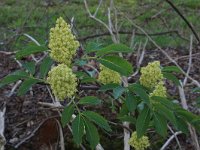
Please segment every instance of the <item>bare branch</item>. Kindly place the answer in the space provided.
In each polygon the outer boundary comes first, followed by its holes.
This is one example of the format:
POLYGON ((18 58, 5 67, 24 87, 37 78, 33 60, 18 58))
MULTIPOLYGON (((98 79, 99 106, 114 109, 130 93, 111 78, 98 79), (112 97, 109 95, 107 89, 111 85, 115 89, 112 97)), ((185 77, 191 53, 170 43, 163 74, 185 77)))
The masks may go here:
MULTIPOLYGON (((86 41, 86 40, 100 37, 105 36, 109 36, 110 34, 110 32, 103 32, 105 33, 101 33, 87 36, 79 38, 77 39, 80 41, 86 41)), ((150 33, 147 35, 152 36, 157 36, 169 34, 174 34, 179 35, 178 31, 174 30, 169 31, 156 33, 150 33)), ((132 35, 133 33, 133 31, 125 31, 121 30, 117 32, 115 31, 112 32, 112 33, 117 35, 118 34, 123 34, 132 35)), ((135 32, 135 35, 142 36, 146 36, 145 34, 137 32, 135 32)))
POLYGON ((140 55, 139 50, 140 52, 140 46, 139 48, 137 58, 137 63, 136 61, 137 67, 137 68, 135 72, 129 77, 128 76, 128 81, 129 81, 135 76, 138 74, 139 70, 140 67, 144 58, 146 48, 147 42, 148 44, 148 39, 147 39, 143 47, 143 49, 140 55))
POLYGON ((94 14, 92 15, 95 16, 96 16, 98 12, 100 7, 101 7, 102 1, 103 0, 100 0, 99 4, 98 5, 94 14))
POLYGON ((193 82, 196 86, 200 87, 200 83, 196 80, 190 76, 188 75, 187 74, 180 66, 174 59, 172 59, 170 55, 157 44, 145 31, 144 29, 143 29, 139 26, 132 22, 132 20, 131 20, 127 17, 126 17, 129 21, 129 22, 133 23, 131 24, 137 28, 146 35, 149 40, 150 41, 165 55, 171 62, 175 64, 184 75, 193 82))
POLYGON ((64 138, 63 133, 62 127, 60 123, 57 119, 55 119, 57 123, 59 129, 60 137, 60 144, 61 150, 65 150, 64 138))
MULTIPOLYGON (((189 75, 191 69, 192 63, 192 53, 193 45, 192 47, 193 40, 193 36, 190 37, 190 42, 189 55, 189 59, 188 68, 186 74, 189 75)), ((185 86, 187 82, 188 77, 186 76, 183 82, 183 86, 185 86)))
POLYGON ((23 35, 27 37, 37 45, 40 46, 40 44, 36 39, 29 35, 25 33, 23 35))
POLYGON ((9 94, 8 93, 8 97, 11 97, 14 93, 17 88, 22 82, 20 79, 18 82, 17 80, 17 82, 12 88, 9 94))
MULTIPOLYGON (((85 7, 87 12, 88 12, 90 18, 94 19, 95 20, 101 24, 105 27, 106 27, 106 28, 109 32, 112 38, 112 40, 116 42, 116 39, 114 34, 113 33, 112 28, 108 27, 110 26, 108 25, 104 22, 101 20, 97 18, 95 17, 97 16, 92 15, 89 9, 87 2, 87 0, 84 0, 85 7)), ((108 10, 108 15, 109 17, 109 13, 110 13, 108 10)))
POLYGON ((199 43, 200 43, 200 39, 198 35, 193 27, 190 23, 179 10, 170 0, 165 0, 178 14, 185 22, 191 30, 196 38, 198 42, 199 43))
POLYGON ((181 133, 183 132, 179 131, 177 132, 176 132, 169 138, 168 139, 165 143, 161 148, 160 150, 165 150, 172 140, 178 135, 183 134, 181 133))
POLYGON ((177 136, 176 134, 175 136, 175 133, 169 125, 168 124, 168 128, 175 137, 175 138, 180 150, 182 150, 179 140, 177 136))
POLYGON ((6 143, 6 140, 4 136, 5 124, 5 116, 6 108, 5 105, 2 111, 0 109, 0 150, 4 150, 4 147, 6 143))
MULTIPOLYGON (((192 127, 189 123, 188 126, 190 133, 193 143, 194 146, 196 150, 199 150, 200 148, 198 140, 198 137, 194 128, 195 127, 192 127)), ((186 99, 185 94, 183 87, 183 83, 181 81, 181 86, 178 87, 179 91, 179 93, 181 101, 182 107, 187 110, 188 110, 188 107, 186 99)))

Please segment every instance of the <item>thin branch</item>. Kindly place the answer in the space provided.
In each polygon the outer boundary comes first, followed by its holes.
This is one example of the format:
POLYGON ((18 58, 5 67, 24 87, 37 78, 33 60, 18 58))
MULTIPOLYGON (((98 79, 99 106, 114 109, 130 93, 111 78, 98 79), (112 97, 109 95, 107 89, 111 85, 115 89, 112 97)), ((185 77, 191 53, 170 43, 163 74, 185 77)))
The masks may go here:
POLYGON ((109 123, 115 125, 115 126, 119 126, 129 131, 129 132, 133 132, 131 128, 130 130, 130 128, 119 123, 111 122, 113 121, 108 121, 109 123))
MULTIPOLYGON (((110 34, 110 32, 103 32, 105 33, 96 34, 83 37, 77 39, 80 41, 85 41, 91 39, 100 37, 105 36, 109 36, 110 34)), ((170 31, 155 33, 150 33, 147 35, 152 36, 158 36, 162 35, 171 34, 173 33, 178 35, 179 37, 179 35, 178 31, 174 30, 170 31)), ((133 33, 133 31, 118 31, 118 34, 125 34, 132 35, 133 33)), ((135 32, 135 35, 142 36, 146 36, 145 34, 141 33, 135 32)), ((113 34, 117 34, 117 32, 113 31, 113 34)))
POLYGON ((37 45, 40 46, 40 44, 36 39, 29 35, 25 33, 23 35, 27 37, 37 45))
POLYGON ((92 69, 98 74, 99 74, 99 71, 93 66, 89 64, 85 64, 84 66, 85 66, 92 69))
MULTIPOLYGON (((193 142, 193 144, 196 150, 199 150, 200 148, 198 140, 198 136, 197 135, 194 127, 192 127, 189 123, 188 126, 190 132, 191 138, 193 142)), ((186 99, 185 94, 183 87, 183 83, 181 81, 181 86, 178 87, 179 91, 179 93, 181 101, 182 107, 187 110, 188 110, 188 107, 186 99)))
POLYGON ((180 150, 182 150, 179 140, 177 136, 178 135, 175 135, 175 133, 169 125, 167 125, 169 130, 170 130, 172 134, 176 136, 175 137, 175 138, 180 150))
MULTIPOLYGON (((183 56, 178 57, 176 58, 172 58, 176 61, 177 61, 181 59, 186 59, 190 57, 190 55, 185 55, 183 56)), ((193 57, 193 59, 198 59, 198 60, 200 59, 196 58, 196 56, 197 58, 200 53, 194 53, 194 55, 193 53, 191 57, 193 57)), ((166 62, 168 63, 164 63, 164 65, 167 65, 172 62, 166 62)))
POLYGON ((61 150, 65 150, 64 138, 63 133, 62 127, 60 123, 57 119, 55 119, 57 123, 59 129, 60 137, 60 144, 61 150))
POLYGON ((79 88, 81 90, 99 90, 101 88, 99 86, 93 85, 80 85, 79 88))
MULTIPOLYGON (((192 53, 193 45, 192 47, 193 41, 193 36, 191 36, 190 41, 190 46, 189 53, 189 57, 188 68, 186 73, 187 73, 188 76, 189 74, 191 69, 192 63, 192 53)), ((188 77, 187 79, 187 76, 186 76, 183 82, 183 86, 186 85, 187 81, 188 77)))
POLYGON ((182 134, 182 132, 180 130, 179 132, 175 132, 165 143, 161 148, 160 150, 165 150, 167 147, 176 136, 182 134))
POLYGON ((12 52, 0 51, 1 54, 9 55, 13 55, 17 52, 12 52))
POLYGON ((128 76, 128 81, 129 81, 135 76, 138 74, 139 70, 140 67, 144 58, 146 48, 147 42, 148 44, 148 39, 147 39, 143 47, 143 49, 141 53, 142 54, 139 54, 140 48, 139 48, 138 52, 137 63, 136 61, 137 67, 137 68, 135 72, 129 77, 128 76))
POLYGON ((127 20, 128 18, 129 22, 131 22, 133 26, 134 26, 144 33, 149 40, 150 41, 165 55, 169 60, 177 66, 182 73, 184 75, 193 82, 196 86, 200 87, 200 83, 196 80, 190 76, 188 75, 187 74, 180 66, 174 59, 172 59, 170 55, 157 44, 145 31, 144 29, 143 29, 139 26, 132 22, 132 19, 131 21, 128 17, 127 20))
POLYGON ((5 124, 5 116, 6 108, 5 105, 2 111, 0 109, 0 150, 4 150, 4 147, 6 143, 6 140, 4 136, 5 124))
POLYGON ((44 123, 50 119, 57 117, 59 116, 53 116, 48 118, 47 118, 40 123, 31 133, 31 134, 26 137, 16 144, 14 147, 17 148, 22 144, 34 136, 38 130, 44 123))
POLYGON ((45 102, 38 102, 39 105, 52 108, 55 109, 62 109, 60 110, 64 109, 64 106, 57 104, 45 102))
POLYGON ((9 94, 8 93, 8 97, 11 97, 14 93, 14 92, 17 88, 22 82, 20 79, 18 82, 17 80, 17 82, 12 88, 9 94))
MULTIPOLYGON (((92 15, 89 9, 87 2, 87 0, 84 0, 85 7, 87 12, 88 12, 90 18, 94 19, 95 20, 101 24, 105 27, 106 27, 106 28, 109 32, 112 38, 112 40, 116 42, 116 39, 114 34, 113 33, 112 28, 109 27, 106 23, 101 20, 97 18, 95 17, 97 16, 92 15)), ((109 11, 108 14, 109 16, 109 11)))
POLYGON ((99 4, 98 5, 94 14, 92 15, 95 16, 96 16, 98 12, 100 7, 101 7, 102 1, 103 0, 100 0, 99 4))
POLYGON ((84 0, 85 7, 87 12, 89 15, 89 17, 95 20, 106 27, 109 31, 110 31, 110 30, 107 24, 105 23, 101 20, 97 18, 95 17, 97 16, 92 15, 90 11, 86 0, 84 0))
POLYGON ((165 0, 176 12, 185 22, 191 30, 196 38, 198 42, 199 43, 200 43, 200 39, 198 35, 193 27, 190 23, 179 10, 170 0, 165 0))
MULTIPOLYGON (((130 150, 130 146, 128 142, 130 138, 130 131, 125 128, 124 129, 124 150, 130 150)), ((123 122, 123 126, 129 128, 129 122, 123 122)))

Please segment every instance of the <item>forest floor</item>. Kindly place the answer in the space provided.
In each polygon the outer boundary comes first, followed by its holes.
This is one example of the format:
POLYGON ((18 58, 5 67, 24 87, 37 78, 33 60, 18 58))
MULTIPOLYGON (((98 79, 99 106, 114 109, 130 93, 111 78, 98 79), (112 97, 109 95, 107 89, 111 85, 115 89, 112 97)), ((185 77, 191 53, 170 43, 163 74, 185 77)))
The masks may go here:
MULTIPOLYGON (((31 42, 21 35, 27 33, 34 37, 41 43, 46 43, 48 39, 49 28, 53 26, 58 16, 64 16, 68 21, 75 17, 76 33, 83 45, 87 48, 90 43, 98 42, 99 44, 106 45, 111 42, 110 36, 95 36, 91 39, 87 37, 92 35, 96 35, 107 32, 103 27, 88 17, 84 9, 84 5, 78 0, 61 3, 52 2, 50 6, 44 1, 27 1, 25 0, 16 2, 11 0, 4 0, 0 2, 0 30, 2 34, 0 36, 0 51, 4 52, 20 50, 31 42)), ((35 85, 30 93, 23 96, 17 96, 15 91, 10 97, 9 95, 14 85, 14 83, 0 90, 0 109, 6 104, 5 125, 5 135, 7 142, 6 149, 10 150, 15 149, 23 150, 42 149, 47 149, 58 146, 59 138, 59 132, 55 118, 59 120, 59 114, 48 107, 42 106, 39 102, 51 102, 51 98, 45 85, 35 85)), ((169 31, 178 31, 170 33, 151 37, 176 61, 187 72, 189 57, 189 38, 192 33, 185 24, 169 6, 155 2, 151 4, 143 2, 137 8, 130 6, 129 0, 123 4, 118 1, 120 7, 118 9, 126 14, 134 9, 135 16, 129 16, 136 19, 137 23, 149 33, 157 33, 169 31), (139 11, 142 7, 150 12, 139 11), (161 10, 157 9, 162 6, 161 10)), ((199 22, 200 12, 200 3, 190 2, 177 4, 194 27, 199 34, 200 26, 199 22)), ((0 79, 19 68, 12 54, 0 53, 0 79)), ((101 142, 105 149, 122 149, 123 143, 121 132, 123 128, 116 128, 116 132, 112 135, 102 134, 103 139, 101 142), (115 137, 115 141, 111 140, 115 137)), ((153 60, 160 60, 163 66, 169 65, 173 65, 165 56, 150 43, 148 43, 147 48, 142 66, 153 60)), ((198 81, 200 81, 200 48, 195 44, 193 44, 192 66, 189 74, 198 81)), ((195 87, 189 82, 185 88, 189 110, 200 115, 200 111, 195 100, 199 95, 192 92, 195 87)), ((183 150, 187 150, 192 149, 192 142, 190 136, 180 135, 178 137, 183 150)), ((64 135, 67 149, 80 149, 73 144, 72 137, 69 129, 65 129, 64 135)), ((168 84, 168 92, 180 104, 178 88, 170 82, 168 84)), ((110 120, 115 120, 116 114, 107 108, 99 107, 103 115, 110 120)), ((125 31, 132 31, 132 26, 122 17, 121 21, 125 31)), ((146 40, 145 36, 136 35, 135 42, 142 43, 146 40)), ((128 44, 131 35, 122 35, 122 43, 128 44)), ((175 139, 170 145, 168 149, 173 150, 178 149, 175 139)), ((134 66, 137 55, 133 54, 129 59, 134 66)), ((96 6, 96 2, 93 0, 91 4, 93 10, 96 6)), ((99 17, 106 21, 105 15, 100 13, 99 17)), ((178 75, 179 79, 183 79, 183 75, 178 75)), ((162 146, 162 141, 155 146, 162 146)))

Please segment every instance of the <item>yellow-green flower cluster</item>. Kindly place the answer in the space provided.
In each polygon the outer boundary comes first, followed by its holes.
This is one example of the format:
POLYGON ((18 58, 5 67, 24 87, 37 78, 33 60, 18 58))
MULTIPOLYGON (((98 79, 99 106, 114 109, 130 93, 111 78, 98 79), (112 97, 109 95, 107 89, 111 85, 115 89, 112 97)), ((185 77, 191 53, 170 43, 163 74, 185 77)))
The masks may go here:
POLYGON ((67 66, 68 65, 62 64, 57 65, 59 66, 54 67, 49 71, 47 81, 50 85, 54 95, 58 98, 58 99, 63 100, 68 97, 70 97, 69 98, 73 96, 77 90, 76 88, 77 86, 77 79, 75 75, 74 73, 73 75, 72 69, 67 66))
POLYGON ((70 27, 71 26, 67 24, 61 16, 60 18, 58 18, 56 22, 56 26, 50 30, 49 48, 51 49, 50 53, 50 57, 56 61, 56 62, 63 63, 69 66, 71 63, 72 59, 75 55, 76 54, 76 50, 79 46, 79 42, 75 39, 75 37, 72 33, 70 27))
POLYGON ((160 81, 155 87, 154 91, 151 93, 150 92, 150 97, 155 96, 166 97, 167 92, 166 91, 166 87, 164 85, 163 81, 160 81))
POLYGON ((102 65, 100 65, 100 71, 98 79, 100 83, 101 82, 103 84, 115 83, 120 84, 121 82, 121 77, 119 73, 108 68, 102 65))
POLYGON ((141 70, 141 72, 140 83, 144 86, 150 89, 153 89, 158 83, 160 81, 163 79, 163 75, 160 68, 160 63, 159 61, 155 61, 151 63, 149 63, 146 67, 142 67, 141 70))
POLYGON ((148 147, 150 146, 149 140, 147 136, 142 136, 141 138, 137 138, 137 133, 135 132, 133 132, 130 139, 129 140, 129 146, 130 144, 133 148, 134 147, 135 150, 144 150, 148 147))

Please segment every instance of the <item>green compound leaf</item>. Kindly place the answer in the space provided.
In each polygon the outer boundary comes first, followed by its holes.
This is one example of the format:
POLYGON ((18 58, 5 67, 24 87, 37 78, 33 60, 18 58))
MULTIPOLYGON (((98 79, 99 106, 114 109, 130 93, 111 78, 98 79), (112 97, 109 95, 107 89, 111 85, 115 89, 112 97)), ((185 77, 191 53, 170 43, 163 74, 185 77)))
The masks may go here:
POLYGON ((121 86, 119 86, 113 89, 113 93, 114 99, 118 99, 126 90, 127 89, 121 86))
POLYGON ((173 82, 178 86, 180 86, 180 82, 176 76, 171 73, 163 72, 163 76, 167 79, 172 81, 173 82))
POLYGON ((83 115, 89 119, 90 120, 97 124, 98 126, 106 130, 107 131, 112 131, 106 119, 100 115, 94 112, 90 111, 87 111, 83 112, 83 115))
POLYGON ((121 75, 128 76, 133 72, 133 70, 132 66, 129 62, 122 58, 117 56, 106 56, 98 59, 100 63, 107 67, 108 68, 117 72, 121 74, 121 75))
POLYGON ((129 111, 131 112, 135 111, 135 110, 137 106, 137 99, 136 98, 132 93, 128 92, 126 95, 125 103, 129 111))
POLYGON ((74 105, 70 105, 66 107, 65 107, 62 113, 61 120, 62 126, 65 127, 70 121, 72 117, 72 115, 74 112, 74 105))
POLYGON ((86 138, 87 140, 90 144, 91 149, 94 149, 96 147, 99 142, 99 135, 97 129, 92 122, 90 122, 86 117, 84 120, 84 123, 86 131, 86 138))
POLYGON ((106 55, 106 54, 115 53, 120 53, 120 52, 124 53, 128 53, 132 52, 132 49, 129 47, 123 44, 112 44, 108 46, 98 50, 96 53, 97 56, 106 55))
POLYGON ((75 73, 78 79, 80 79, 80 80, 84 78, 85 77, 89 77, 87 73, 80 71, 79 71, 75 72, 75 73))
POLYGON ((41 46, 33 45, 29 45, 29 46, 23 49, 24 50, 17 51, 16 56, 17 59, 21 59, 22 58, 30 55, 33 54, 45 51, 46 51, 49 49, 45 46, 41 46))
POLYGON ((79 81, 82 83, 92 83, 96 81, 97 81, 96 78, 91 77, 87 76, 89 77, 84 77, 79 81))
POLYGON ((179 105, 176 104, 164 97, 154 96, 152 96, 151 99, 152 100, 156 102, 159 102, 160 103, 169 109, 172 110, 177 109, 175 108, 179 105))
POLYGON ((140 97, 145 103, 149 105, 150 103, 149 97, 145 90, 139 85, 137 84, 133 84, 129 86, 129 89, 134 93, 140 97))
POLYGON ((199 133, 200 131, 200 117, 198 117, 198 118, 192 121, 191 123, 195 128, 195 130, 196 128, 199 133))
POLYGON ((30 74, 34 75, 35 71, 35 63, 33 62, 26 62, 28 63, 24 63, 23 66, 30 74))
POLYGON ((124 121, 129 122, 133 124, 136 124, 136 119, 134 117, 130 116, 121 116, 123 117, 118 117, 118 119, 124 122, 124 121))
POLYGON ((11 75, 9 75, 7 76, 0 81, 0 88, 11 83, 13 83, 21 79, 21 76, 11 75))
POLYGON ((167 66, 162 68, 162 72, 173 72, 182 73, 182 71, 176 66, 167 66))
POLYGON ((164 137, 166 137, 167 133, 167 120, 161 115, 155 112, 153 115, 153 119, 155 128, 158 134, 159 134, 164 137))
POLYGON ((136 129, 138 138, 141 138, 143 136, 147 129, 150 121, 151 113, 149 108, 145 107, 139 115, 136 122, 136 129))
POLYGON ((86 53, 88 53, 95 52, 101 49, 103 45, 95 42, 88 42, 86 45, 86 49, 85 47, 86 53))
POLYGON ((176 116, 177 124, 177 129, 188 135, 189 133, 188 127, 188 123, 183 119, 180 117, 176 116))
POLYGON ((84 121, 82 117, 80 116, 82 115, 77 115, 77 117, 73 120, 72 125, 72 130, 73 138, 76 144, 79 145, 82 143, 82 138, 84 134, 84 121))
POLYGON ((29 91, 30 88, 35 84, 42 81, 39 81, 41 80, 29 78, 25 80, 20 86, 17 92, 18 93, 18 97, 19 96, 25 95, 27 91, 29 91))
POLYGON ((1 78, 0 84, 0 88, 4 87, 4 86, 15 82, 21 79, 28 78, 29 76, 29 74, 23 71, 19 70, 15 72, 10 74, 11 75, 8 75, 2 79, 1 78))
POLYGON ((195 93, 200 92, 200 87, 196 87, 198 88, 195 88, 191 91, 195 93))
POLYGON ((122 105, 122 106, 119 113, 118 112, 118 117, 122 117, 128 115, 129 113, 129 111, 125 103, 123 104, 122 105))
POLYGON ((101 104, 101 100, 96 97, 92 96, 87 96, 82 98, 81 98, 79 102, 79 104, 81 104, 86 105, 84 104, 92 105, 96 105, 101 104))
POLYGON ((75 60, 74 64, 82 67, 83 66, 87 64, 87 61, 86 60, 82 60, 76 59, 78 60, 75 60))
POLYGON ((155 103, 153 104, 156 109, 157 112, 163 116, 168 120, 176 127, 177 127, 177 120, 176 120, 174 112, 165 106, 161 104, 157 103, 155 103))
POLYGON ((120 84, 112 83, 110 84, 102 85, 99 90, 99 91, 103 91, 104 92, 110 90, 112 90, 118 87, 119 85, 120 84))
POLYGON ((40 76, 41 78, 45 78, 53 63, 53 61, 50 57, 46 57, 42 62, 40 66, 40 76))
POLYGON ((175 111, 176 115, 182 118, 186 121, 189 122, 189 123, 198 118, 198 116, 182 108, 177 108, 175 111))

